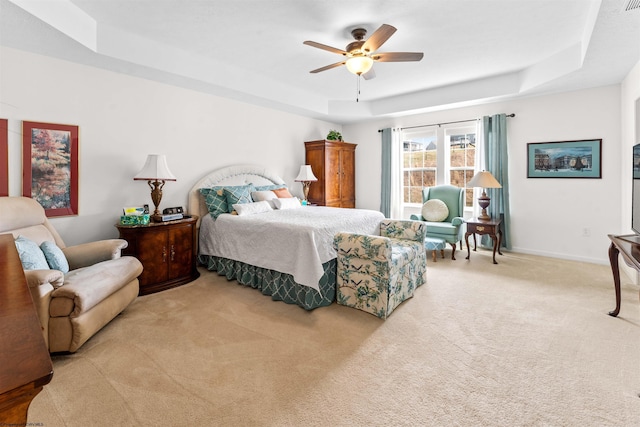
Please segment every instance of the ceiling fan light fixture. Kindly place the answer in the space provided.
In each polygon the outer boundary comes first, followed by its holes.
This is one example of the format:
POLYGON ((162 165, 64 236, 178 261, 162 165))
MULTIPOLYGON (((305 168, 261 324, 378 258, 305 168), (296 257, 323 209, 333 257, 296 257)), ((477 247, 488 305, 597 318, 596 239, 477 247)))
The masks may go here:
POLYGON ((346 61, 346 67, 350 72, 359 76, 369 71, 373 64, 373 59, 368 56, 363 55, 361 56, 354 56, 350 58, 346 61))
POLYGON ((348 71, 358 76, 364 76, 365 80, 369 80, 375 76, 372 67, 374 61, 383 62, 397 62, 420 61, 423 57, 423 52, 386 52, 378 53, 377 50, 395 33, 396 28, 387 24, 383 24, 366 40, 364 40, 367 31, 362 28, 355 28, 351 33, 356 40, 347 45, 345 50, 339 49, 309 40, 302 42, 306 45, 341 55, 344 59, 342 61, 309 71, 312 73, 318 73, 344 65, 346 65, 348 71))

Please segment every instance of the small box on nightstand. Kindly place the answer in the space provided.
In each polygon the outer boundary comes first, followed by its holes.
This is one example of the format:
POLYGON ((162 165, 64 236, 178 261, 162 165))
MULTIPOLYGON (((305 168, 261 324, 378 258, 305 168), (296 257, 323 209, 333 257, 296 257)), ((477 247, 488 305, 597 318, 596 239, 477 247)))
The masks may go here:
POLYGON ((142 215, 122 215, 120 218, 120 225, 145 225, 149 224, 150 220, 150 214, 144 214, 142 215))

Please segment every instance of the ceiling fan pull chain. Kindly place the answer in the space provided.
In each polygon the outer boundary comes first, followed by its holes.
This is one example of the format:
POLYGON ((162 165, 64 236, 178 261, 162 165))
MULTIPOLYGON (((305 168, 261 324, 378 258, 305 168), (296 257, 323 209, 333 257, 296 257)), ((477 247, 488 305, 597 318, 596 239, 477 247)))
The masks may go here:
POLYGON ((357 81, 357 91, 356 102, 359 102, 360 88, 360 75, 356 75, 357 81))

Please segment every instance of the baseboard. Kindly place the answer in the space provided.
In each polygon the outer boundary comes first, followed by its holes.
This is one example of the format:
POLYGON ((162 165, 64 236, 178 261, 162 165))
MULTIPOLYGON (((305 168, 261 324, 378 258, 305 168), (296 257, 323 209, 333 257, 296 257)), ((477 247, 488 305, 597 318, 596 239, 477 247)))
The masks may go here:
POLYGON ((639 272, 633 268, 629 267, 625 262, 620 262, 619 260, 619 268, 620 272, 626 276, 632 284, 636 285, 640 284, 640 281, 639 272))
POLYGON ((587 263, 605 265, 609 265, 608 257, 604 258, 591 258, 587 257, 573 256, 565 254, 546 251, 539 251, 516 247, 511 249, 512 252, 516 252, 526 254, 560 259, 583 262, 587 263))

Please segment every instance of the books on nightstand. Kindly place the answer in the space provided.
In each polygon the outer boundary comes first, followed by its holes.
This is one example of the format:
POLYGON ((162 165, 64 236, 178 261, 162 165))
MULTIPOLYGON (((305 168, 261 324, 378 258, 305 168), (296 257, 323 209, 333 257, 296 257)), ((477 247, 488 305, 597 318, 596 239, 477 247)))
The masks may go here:
POLYGON ((159 218, 161 222, 176 220, 185 218, 183 217, 185 216, 181 213, 178 213, 176 214, 161 214, 159 218))

